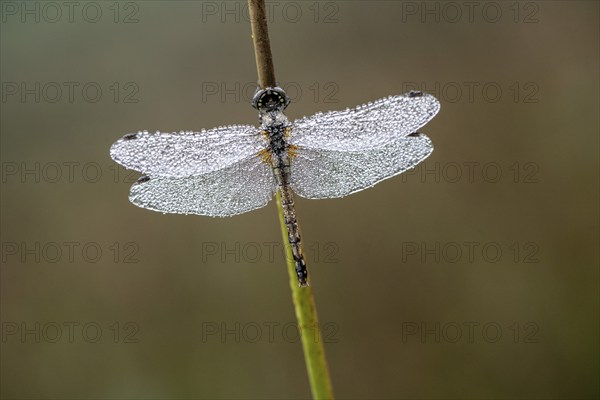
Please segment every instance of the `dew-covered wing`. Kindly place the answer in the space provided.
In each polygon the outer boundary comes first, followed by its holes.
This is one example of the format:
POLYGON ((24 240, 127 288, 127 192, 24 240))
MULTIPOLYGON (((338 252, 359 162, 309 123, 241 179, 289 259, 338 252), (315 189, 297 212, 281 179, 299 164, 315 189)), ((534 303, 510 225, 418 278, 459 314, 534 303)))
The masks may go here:
POLYGON ((253 156, 223 169, 198 176, 175 178, 156 176, 151 175, 142 177, 131 188, 129 198, 131 202, 140 207, 165 213, 193 214, 217 217, 230 216, 247 212, 265 206, 272 198, 276 190, 276 186, 271 167, 262 161, 259 156, 253 156))
POLYGON ((143 132, 128 134, 113 144, 110 150, 111 157, 117 162, 127 168, 139 171, 149 175, 171 177, 183 177, 199 175, 222 169, 258 152, 264 148, 266 143, 256 127, 245 125, 235 125, 216 128, 197 132, 156 133, 143 132))
POLYGON ((355 152, 302 148, 297 151, 297 155, 292 159, 290 184, 295 193, 302 197, 312 199, 335 198, 342 197, 370 187, 381 181, 401 173, 416 166, 420 162, 429 156, 433 150, 433 146, 428 137, 423 134, 417 134, 397 138, 381 148, 355 152))
POLYGON ((436 115, 440 108, 440 104, 436 98, 430 95, 419 92, 411 92, 406 94, 382 99, 351 109, 320 113, 294 121, 289 143, 306 148, 347 151, 357 151, 376 148, 380 147, 398 138, 416 132, 436 115))

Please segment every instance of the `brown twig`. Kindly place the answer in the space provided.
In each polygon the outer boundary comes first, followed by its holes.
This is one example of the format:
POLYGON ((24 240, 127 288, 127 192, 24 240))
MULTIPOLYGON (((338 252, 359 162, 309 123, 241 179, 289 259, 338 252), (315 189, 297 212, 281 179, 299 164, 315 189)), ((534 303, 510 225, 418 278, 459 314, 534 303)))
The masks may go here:
POLYGON ((268 87, 272 87, 276 85, 275 75, 268 31, 264 0, 248 0, 252 34, 254 46, 256 62, 259 80, 259 85, 261 88, 268 87))

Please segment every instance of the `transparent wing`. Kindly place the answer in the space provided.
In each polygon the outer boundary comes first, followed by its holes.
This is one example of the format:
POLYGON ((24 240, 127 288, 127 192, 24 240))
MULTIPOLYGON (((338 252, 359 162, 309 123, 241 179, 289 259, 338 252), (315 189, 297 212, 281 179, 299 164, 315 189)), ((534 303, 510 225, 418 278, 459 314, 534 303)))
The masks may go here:
POLYGON ((389 97, 351 109, 343 111, 320 113, 294 121, 289 142, 291 144, 307 148, 331 150, 352 151, 371 149, 382 146, 398 137, 405 136, 415 132, 433 118, 440 109, 440 104, 436 98, 430 95, 419 92, 412 92, 402 95, 389 97))
POLYGON ((260 151, 266 144, 256 127, 245 125, 238 125, 215 128, 198 132, 162 133, 141 132, 134 134, 128 134, 113 144, 110 151, 111 157, 117 162, 127 168, 136 170, 150 175, 176 177, 194 176, 222 169, 260 151))
POLYGON ((141 178, 131 188, 129 198, 131 202, 140 207, 165 213, 194 214, 218 217, 230 216, 243 213, 265 206, 272 198, 276 190, 276 186, 271 167, 265 163, 257 156, 253 156, 223 169, 202 175, 182 178, 173 178, 157 176, 145 176, 141 178))
POLYGON ((434 148, 428 137, 423 134, 397 138, 383 147, 366 151, 356 152, 302 148, 297 150, 297 155, 292 159, 290 184, 293 190, 300 196, 311 199, 335 198, 345 196, 373 186, 381 181, 399 174, 415 166, 430 155, 434 148))

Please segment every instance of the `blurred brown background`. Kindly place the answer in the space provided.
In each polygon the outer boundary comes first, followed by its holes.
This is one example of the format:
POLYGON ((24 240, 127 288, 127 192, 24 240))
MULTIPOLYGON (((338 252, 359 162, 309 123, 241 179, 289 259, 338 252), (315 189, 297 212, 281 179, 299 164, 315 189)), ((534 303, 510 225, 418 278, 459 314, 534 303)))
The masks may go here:
MULTIPOLYGON (((278 79, 294 100, 287 113, 291 119, 323 110, 344 108, 418 87, 439 97, 442 111, 424 130, 437 148, 421 168, 341 200, 296 201, 335 391, 338 398, 598 398, 598 260, 599 3, 594 1, 486 2, 459 3, 380 1, 279 1, 270 3, 272 45, 278 79)), ((130 181, 138 176, 115 167, 107 150, 121 135, 142 129, 170 131, 258 121, 249 103, 257 77, 245 2, 158 1, 57 3, 1 1, 1 42, 2 265, 1 270, 1 394, 3 398, 307 398, 310 394, 300 342, 295 336, 294 319, 275 205, 228 219, 160 214, 134 207, 126 200, 130 181)))

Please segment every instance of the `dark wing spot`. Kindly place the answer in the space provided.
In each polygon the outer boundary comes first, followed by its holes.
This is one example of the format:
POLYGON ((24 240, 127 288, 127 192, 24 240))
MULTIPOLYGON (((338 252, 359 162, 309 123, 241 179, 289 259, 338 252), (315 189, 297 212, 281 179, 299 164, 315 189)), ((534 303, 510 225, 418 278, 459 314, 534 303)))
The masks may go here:
POLYGON ((123 140, 131 140, 139 138, 137 133, 131 133, 123 136, 123 140))
POLYGON ((139 178, 138 179, 135 183, 138 184, 144 183, 149 181, 150 179, 150 177, 146 175, 144 175, 139 178))
POLYGON ((414 132, 406 136, 411 137, 417 137, 422 134, 419 132, 414 132))
POLYGON ((423 96, 423 92, 422 91, 418 91, 412 90, 408 93, 408 97, 419 97, 423 96))

